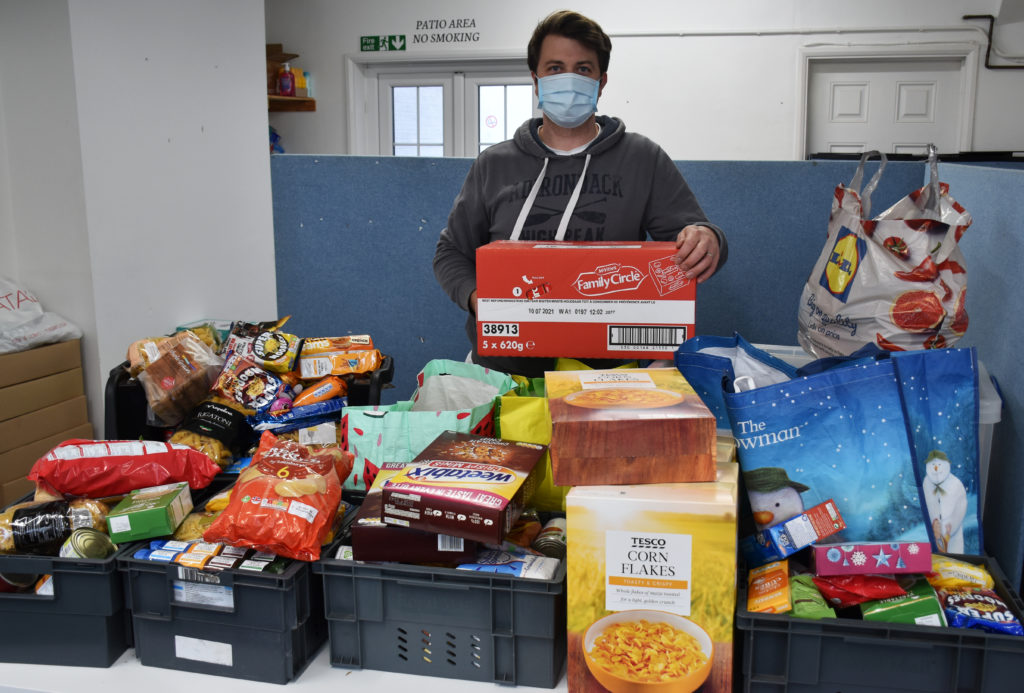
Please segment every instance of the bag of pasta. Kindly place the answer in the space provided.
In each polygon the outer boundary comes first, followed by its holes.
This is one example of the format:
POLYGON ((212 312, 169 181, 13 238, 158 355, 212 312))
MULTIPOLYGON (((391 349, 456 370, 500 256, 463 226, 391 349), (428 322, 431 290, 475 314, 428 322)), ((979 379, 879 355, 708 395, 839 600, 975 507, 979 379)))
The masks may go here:
POLYGON ((295 442, 280 440, 271 432, 264 432, 251 464, 240 474, 226 508, 203 534, 204 540, 248 547, 299 560, 314 561, 319 560, 321 544, 330 530, 341 499, 340 471, 346 476, 351 469, 349 458, 338 448, 326 448, 315 453, 295 442))
POLYGON ((217 394, 212 394, 191 411, 179 429, 172 436, 169 442, 184 445, 204 453, 221 467, 226 467, 234 461, 235 452, 242 443, 247 444, 252 431, 246 419, 246 412, 241 405, 217 394))

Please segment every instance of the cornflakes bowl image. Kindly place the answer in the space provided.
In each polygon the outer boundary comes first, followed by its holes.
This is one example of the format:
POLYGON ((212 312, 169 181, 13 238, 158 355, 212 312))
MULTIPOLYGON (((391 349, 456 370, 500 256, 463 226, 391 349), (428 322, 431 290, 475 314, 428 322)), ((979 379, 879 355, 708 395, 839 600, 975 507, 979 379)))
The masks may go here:
POLYGON ((663 389, 645 388, 608 388, 606 389, 588 389, 570 393, 563 398, 565 402, 574 406, 595 409, 642 409, 666 407, 676 405, 684 400, 684 394, 663 389))
POLYGON ((713 661, 713 645, 709 634, 697 624, 683 616, 656 610, 629 610, 610 614, 592 623, 585 632, 582 643, 586 663, 593 676, 612 693, 692 693, 703 684, 711 672, 713 661))

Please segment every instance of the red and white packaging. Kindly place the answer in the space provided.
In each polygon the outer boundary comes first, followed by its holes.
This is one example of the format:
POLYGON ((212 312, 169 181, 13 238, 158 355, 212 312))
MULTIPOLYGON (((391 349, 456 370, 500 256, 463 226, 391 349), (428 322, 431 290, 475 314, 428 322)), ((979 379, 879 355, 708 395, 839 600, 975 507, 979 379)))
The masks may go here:
POLYGON ((481 355, 501 355, 594 358, 671 358, 680 343, 693 335, 696 307, 696 282, 686 277, 671 260, 676 248, 673 242, 557 242, 495 241, 477 249, 477 348, 481 355))

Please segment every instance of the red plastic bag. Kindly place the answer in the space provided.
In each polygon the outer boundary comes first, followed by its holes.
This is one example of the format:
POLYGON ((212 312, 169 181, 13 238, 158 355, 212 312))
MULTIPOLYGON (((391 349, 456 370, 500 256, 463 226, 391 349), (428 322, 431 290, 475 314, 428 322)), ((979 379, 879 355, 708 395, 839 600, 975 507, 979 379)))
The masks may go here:
POLYGON ((867 601, 905 595, 906 591, 902 588, 894 577, 890 575, 856 574, 854 575, 824 576, 814 576, 812 580, 828 603, 835 608, 847 608, 867 601))
POLYGON ((207 455, 186 446, 154 441, 103 441, 72 439, 61 443, 35 462, 27 478, 65 495, 98 498, 124 494, 136 489, 186 481, 192 489, 206 488, 220 471, 220 467, 207 455))
POLYGON ((249 467, 240 474, 227 507, 203 534, 204 541, 248 547, 304 561, 319 560, 321 545, 330 529, 341 499, 340 472, 346 477, 351 470, 351 458, 338 448, 328 448, 315 452, 298 443, 279 439, 270 431, 262 433, 259 446, 249 467))

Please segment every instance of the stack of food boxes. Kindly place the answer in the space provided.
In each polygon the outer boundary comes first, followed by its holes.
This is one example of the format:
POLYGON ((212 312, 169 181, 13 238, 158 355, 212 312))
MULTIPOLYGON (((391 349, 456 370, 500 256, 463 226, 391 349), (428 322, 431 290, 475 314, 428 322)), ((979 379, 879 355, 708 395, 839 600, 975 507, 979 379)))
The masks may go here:
MULTIPOLYGON (((571 488, 566 498, 567 570, 568 688, 573 692, 637 690, 648 683, 670 690, 732 691, 732 641, 736 583, 736 527, 738 471, 731 443, 717 439, 715 418, 675 368, 549 371, 544 379, 552 423, 550 451, 553 481, 571 488)), ((498 243, 478 249, 478 350, 480 354, 659 359, 670 359, 680 342, 692 335, 697 287, 672 263, 673 243, 498 243)))
POLYGON ((80 340, 73 340, 0 356, 0 508, 7 506, 33 490, 35 486, 24 478, 34 462, 57 444, 71 438, 92 438, 93 430, 89 421, 83 383, 80 340))

